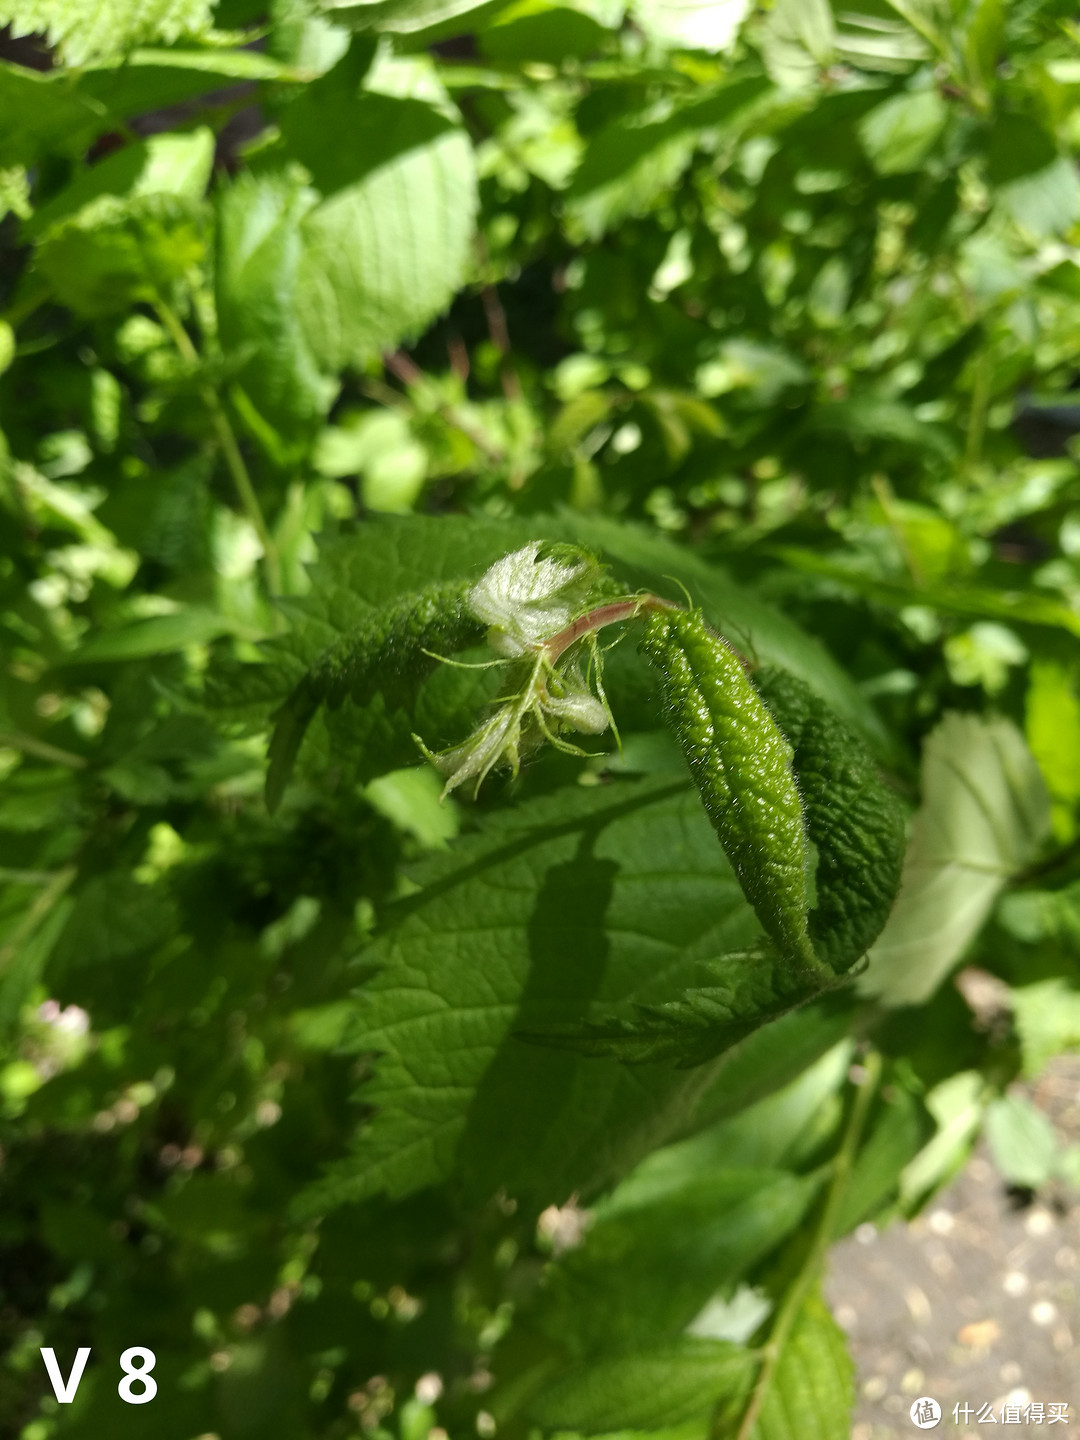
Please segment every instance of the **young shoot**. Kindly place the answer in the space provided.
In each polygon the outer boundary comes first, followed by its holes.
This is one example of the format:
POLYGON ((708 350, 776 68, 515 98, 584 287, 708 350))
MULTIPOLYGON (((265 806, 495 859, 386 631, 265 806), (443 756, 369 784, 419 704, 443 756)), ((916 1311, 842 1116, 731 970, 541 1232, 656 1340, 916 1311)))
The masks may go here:
POLYGON ((415 736, 422 751, 445 778, 444 796, 467 784, 475 794, 493 768, 506 767, 516 776, 522 760, 548 742, 566 753, 583 756, 588 753, 565 738, 568 734, 597 735, 616 728, 602 684, 603 659, 597 635, 604 626, 633 619, 651 609, 670 608, 669 603, 647 594, 610 599, 612 586, 605 569, 592 556, 572 545, 546 546, 536 540, 494 563, 468 594, 466 604, 473 617, 487 626, 487 644, 507 672, 507 687, 469 737, 457 747, 434 754, 415 736))

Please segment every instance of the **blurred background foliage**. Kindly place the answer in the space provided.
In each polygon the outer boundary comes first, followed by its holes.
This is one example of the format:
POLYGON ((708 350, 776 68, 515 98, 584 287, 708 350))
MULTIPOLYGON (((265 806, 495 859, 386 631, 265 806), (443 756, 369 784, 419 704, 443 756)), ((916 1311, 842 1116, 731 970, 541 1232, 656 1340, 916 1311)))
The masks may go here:
MULTIPOLYGON (((1012 1087, 1080 1040, 1080 33, 1065 0, 0 0, 0 1430, 22 1438, 640 1433, 784 1440, 785 1414, 803 1413, 801 1435, 846 1436, 851 1367, 815 1292, 818 1252, 850 1227, 912 1212, 962 1164, 984 1121, 1004 1177, 1019 1188, 1080 1180, 1080 1159, 1012 1087), (902 897, 856 991, 778 1023, 712 1065, 655 1081, 678 1111, 636 1120, 616 1145, 577 1121, 614 1061, 529 1092, 530 1074, 493 1042, 481 1117, 458 1145, 435 1101, 445 1035, 417 1021, 415 1050, 430 1086, 398 1097, 398 1150, 376 1128, 336 1193, 337 1167, 372 1103, 356 997, 388 950, 368 952, 389 916, 402 945, 463 932, 524 884, 523 915, 462 950, 462 971, 535 943, 546 913, 580 916, 584 968, 590 933, 559 848, 525 881, 500 850, 518 812, 586 828, 604 786, 579 784, 582 768, 564 757, 476 807, 437 803, 437 781, 417 764, 408 718, 378 695, 319 720, 282 809, 271 818, 262 800, 269 715, 307 663, 372 606, 432 577, 490 563, 515 535, 572 533, 612 552, 633 573, 676 575, 754 652, 813 676, 872 743, 915 813, 902 897), (115 1392, 121 1350, 147 1345, 158 1355, 151 1409, 125 1406, 115 1392), (56 1404, 38 1348, 51 1345, 65 1374, 78 1344, 94 1353, 74 1404, 56 1404), (757 1410, 749 1400, 754 1339, 783 1327, 783 1353, 757 1410)), ((611 821, 611 851, 625 875, 647 867, 658 834, 706 881, 723 859, 659 798, 639 828, 611 821)), ((591 762, 586 782, 619 770, 665 775, 670 757, 635 710, 623 759, 591 762)), ((428 712, 444 716, 475 698, 475 681, 436 676, 428 712)))

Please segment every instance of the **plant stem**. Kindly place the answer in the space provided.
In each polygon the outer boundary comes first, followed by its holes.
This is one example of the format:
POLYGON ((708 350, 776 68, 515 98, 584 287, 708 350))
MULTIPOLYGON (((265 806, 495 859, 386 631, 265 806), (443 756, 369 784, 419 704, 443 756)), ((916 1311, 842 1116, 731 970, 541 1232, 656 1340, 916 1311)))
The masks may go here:
MULTIPOLYGON (((281 567, 275 544, 227 414, 216 392, 209 386, 202 386, 199 392, 210 414, 221 449, 242 506, 253 526, 262 545, 267 582, 271 594, 280 594, 282 590, 281 567)), ((197 366, 200 356, 190 336, 179 318, 169 305, 159 297, 154 304, 158 314, 184 360, 197 366)))
POLYGON ((31 936, 40 922, 60 899, 76 877, 78 867, 71 865, 56 872, 49 885, 40 892, 21 919, 0 950, 0 974, 17 954, 23 945, 31 936))
POLYGON ((981 351, 975 359, 971 400, 965 443, 965 466, 970 469, 977 465, 981 458, 985 434, 990 397, 991 379, 989 358, 985 351, 981 351))
POLYGON ((865 1076, 855 1098, 841 1144, 832 1163, 832 1177, 825 1203, 821 1211, 808 1252, 778 1311, 767 1342, 761 1351, 762 1363, 755 1386, 735 1440, 748 1440, 758 1419, 788 1338, 810 1290, 816 1281, 830 1242, 845 1187, 850 1174, 881 1073, 881 1056, 872 1050, 863 1062, 865 1076))
MULTIPOLYGON (((436 407, 437 411, 448 424, 462 433, 493 463, 498 463, 506 459, 505 453, 465 416, 457 406, 440 402, 436 407)), ((402 350, 383 355, 383 359, 387 369, 404 384, 414 386, 422 385, 428 378, 416 363, 402 350)))
POLYGON ((83 757, 32 737, 12 732, 0 732, 0 748, 8 748, 77 770, 86 769, 88 761, 83 757))
POLYGON ((545 641, 542 647, 549 663, 554 664, 566 650, 584 635, 595 632, 608 625, 626 621, 656 610, 675 610, 683 608, 652 594, 644 594, 609 603, 595 608, 575 620, 545 641))

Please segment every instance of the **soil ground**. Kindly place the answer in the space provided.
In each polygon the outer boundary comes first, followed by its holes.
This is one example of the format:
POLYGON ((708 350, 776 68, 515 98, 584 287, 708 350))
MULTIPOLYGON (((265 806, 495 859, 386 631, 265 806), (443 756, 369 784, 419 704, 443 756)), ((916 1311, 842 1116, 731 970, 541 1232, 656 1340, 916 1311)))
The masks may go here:
MULTIPOLYGON (((851 1440, 890 1440, 919 1434, 908 1413, 916 1397, 933 1396, 944 1413, 934 1433, 952 1438, 1046 1434, 1063 1437, 1080 1432, 1080 1193, 1062 1188, 1034 1196, 1010 1191, 982 1148, 959 1177, 909 1226, 895 1225, 882 1232, 865 1224, 833 1251, 826 1291, 838 1320, 848 1335, 856 1365, 858 1397, 851 1440), (1067 1404, 1067 1424, 1052 1420, 1052 1405, 1067 1404)), ((1080 1140, 1080 1058, 1056 1060, 1030 1095, 1051 1116, 1065 1140, 1080 1140)))

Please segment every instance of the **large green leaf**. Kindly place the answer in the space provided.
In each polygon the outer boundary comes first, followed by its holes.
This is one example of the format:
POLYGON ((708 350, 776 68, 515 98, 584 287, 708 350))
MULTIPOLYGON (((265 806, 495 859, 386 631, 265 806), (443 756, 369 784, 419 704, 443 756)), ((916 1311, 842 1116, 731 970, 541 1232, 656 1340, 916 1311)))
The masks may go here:
POLYGON ((341 85, 355 74, 356 60, 352 51, 320 83, 348 118, 349 129, 363 132, 367 142, 350 153, 355 165, 333 161, 334 147, 326 147, 321 115, 314 108, 305 124, 283 117, 287 135, 292 124, 292 144, 333 192, 302 218, 303 247, 297 274, 296 305, 306 343, 322 365, 332 370, 365 363, 381 351, 415 335, 447 306, 468 275, 477 199, 474 147, 457 123, 448 123, 446 101, 423 68, 383 68, 371 83, 382 87, 382 93, 342 94, 341 85))
POLYGON ((928 739, 924 750, 922 778, 923 803, 917 815, 905 859, 900 893, 886 928, 871 949, 868 970, 859 982, 860 991, 892 1006, 925 1002, 974 939, 1006 881, 1032 859, 1049 828, 1049 811, 1045 784, 1020 734, 1008 720, 949 713, 928 739))
POLYGON ((820 1176, 799 1176, 780 1171, 708 1167, 697 1173, 651 1164, 652 1159, 663 1160, 662 1150, 596 1208, 584 1245, 565 1256, 550 1277, 533 1322, 564 1352, 579 1357, 639 1350, 679 1335, 718 1291, 730 1288, 802 1221, 819 1188, 820 1176))
POLYGON ((848 1440, 854 1396, 854 1369, 843 1335, 820 1296, 814 1293, 805 1301, 784 1346, 749 1440, 848 1440))
POLYGON ((481 834, 417 872, 423 889, 394 922, 371 955, 380 970, 360 999, 354 1047, 379 1053, 375 1076, 362 1094, 378 1111, 359 1137, 356 1152, 307 1197, 306 1212, 385 1189, 396 1195, 455 1176, 470 1193, 489 1194, 500 1186, 538 1203, 560 1202, 574 1191, 590 1192, 617 1176, 685 1119, 710 1072, 630 1071, 615 1062, 591 1060, 521 1043, 515 1031, 567 1021, 611 1002, 656 999, 688 985, 712 956, 745 946, 762 934, 696 799, 683 785, 625 781, 598 791, 558 794, 493 816, 481 834))
MULTIPOLYGON (((860 959, 885 923, 900 879, 905 824, 902 805, 880 779, 864 745, 823 702, 792 676, 765 672, 765 693, 782 733, 791 735, 799 819, 816 857, 816 899, 807 918, 804 895, 792 903, 788 888, 782 885, 770 896, 771 873, 759 854, 748 858, 743 840, 732 843, 726 831, 736 807, 721 791, 720 804, 726 807, 725 826, 717 828, 744 887, 774 944, 756 947, 753 955, 720 955, 710 964, 707 982, 658 1005, 638 1005, 636 1014, 619 1014, 534 1035, 536 1040, 637 1063, 667 1059, 691 1066, 722 1052, 762 1024, 832 987, 832 974, 843 974, 860 959), (781 898, 802 922, 801 949, 795 949, 768 911, 781 898), (811 965, 802 950, 810 950, 811 965)), ((717 808, 714 749, 723 754, 723 746, 711 738, 705 745, 679 737, 709 814, 717 808)), ((761 793, 757 802, 766 814, 772 802, 764 781, 744 759, 743 768, 761 793)), ((689 710, 691 724, 706 726, 707 712, 695 699, 689 710)), ((781 827, 773 821, 764 833, 764 850, 781 827)), ((781 853, 790 854, 790 838, 781 853)))
POLYGON ((724 1340, 684 1337, 677 1342, 600 1360, 574 1368, 545 1388, 529 1405, 528 1418, 543 1429, 590 1435, 622 1430, 655 1431, 709 1415, 721 1399, 744 1391, 753 1375, 753 1359, 745 1348, 724 1340))
POLYGON ((220 339, 226 351, 250 354, 247 364, 237 377, 252 400, 280 431, 312 423, 326 413, 336 391, 336 381, 318 365, 306 341, 296 301, 297 284, 303 246, 302 221, 319 197, 290 174, 259 176, 244 174, 221 194, 218 213, 216 283, 220 339))

